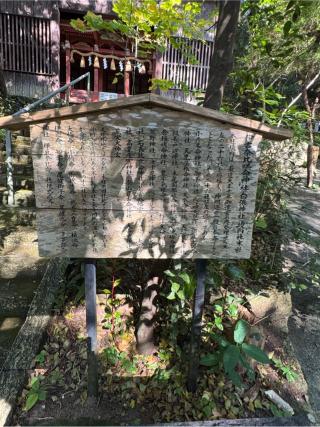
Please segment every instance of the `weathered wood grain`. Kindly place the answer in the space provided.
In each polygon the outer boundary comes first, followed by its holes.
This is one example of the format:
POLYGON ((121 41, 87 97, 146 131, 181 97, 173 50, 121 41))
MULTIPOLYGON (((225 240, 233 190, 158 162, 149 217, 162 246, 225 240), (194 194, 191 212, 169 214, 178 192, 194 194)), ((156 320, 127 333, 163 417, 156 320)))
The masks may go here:
POLYGON ((35 177, 36 202, 38 210, 39 250, 42 256, 59 256, 105 258, 114 257, 163 258, 248 258, 250 254, 251 238, 259 164, 258 144, 261 136, 192 114, 159 107, 147 108, 141 105, 114 110, 108 114, 91 114, 87 116, 34 125, 31 129, 32 153, 35 177))
POLYGON ((50 256, 54 254, 60 256, 94 258, 186 258, 233 259, 250 257, 252 226, 252 214, 245 214, 243 227, 244 237, 238 246, 238 231, 239 220, 235 215, 229 218, 228 225, 228 231, 226 234, 223 223, 224 213, 220 214, 218 218, 220 223, 215 231, 215 217, 204 219, 195 218, 192 214, 171 213, 130 211, 129 216, 123 211, 110 210, 106 211, 101 210, 95 211, 91 210, 67 211, 62 212, 56 209, 48 210, 42 209, 37 212, 39 239, 39 252, 41 256, 50 256))

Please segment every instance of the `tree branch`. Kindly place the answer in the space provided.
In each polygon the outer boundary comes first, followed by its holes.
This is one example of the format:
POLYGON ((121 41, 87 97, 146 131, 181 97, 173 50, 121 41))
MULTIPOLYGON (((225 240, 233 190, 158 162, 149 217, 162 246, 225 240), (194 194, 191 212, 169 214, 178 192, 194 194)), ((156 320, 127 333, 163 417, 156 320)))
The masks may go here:
POLYGON ((320 75, 320 72, 316 74, 316 75, 304 88, 289 104, 283 111, 281 115, 281 117, 277 125, 277 127, 280 127, 281 124, 284 116, 289 109, 300 99, 303 94, 305 90, 307 90, 316 82, 320 75))

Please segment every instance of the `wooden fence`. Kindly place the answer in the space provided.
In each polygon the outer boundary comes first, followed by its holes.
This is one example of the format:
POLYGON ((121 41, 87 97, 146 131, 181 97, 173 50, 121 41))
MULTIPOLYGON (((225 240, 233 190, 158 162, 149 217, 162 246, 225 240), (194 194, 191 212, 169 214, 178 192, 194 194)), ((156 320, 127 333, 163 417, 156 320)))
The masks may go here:
POLYGON ((52 75, 52 54, 50 50, 51 44, 50 20, 48 19, 29 16, 25 16, 12 14, 0 13, 0 54, 3 70, 10 71, 36 74, 41 75, 52 75))
POLYGON ((208 41, 204 43, 200 40, 185 40, 188 51, 193 55, 194 55, 198 62, 197 64, 190 64, 181 49, 174 48, 171 44, 163 55, 162 79, 172 80, 178 88, 180 82, 182 82, 188 86, 190 90, 205 90, 208 82, 210 59, 213 52, 213 41, 208 41))

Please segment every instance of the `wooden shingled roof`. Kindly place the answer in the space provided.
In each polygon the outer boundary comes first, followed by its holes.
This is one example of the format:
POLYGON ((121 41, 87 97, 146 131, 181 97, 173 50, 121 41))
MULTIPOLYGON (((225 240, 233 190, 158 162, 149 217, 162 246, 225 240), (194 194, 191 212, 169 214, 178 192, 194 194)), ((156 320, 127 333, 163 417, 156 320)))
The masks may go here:
POLYGON ((119 108, 124 108, 138 105, 162 107, 178 111, 191 113, 199 116, 260 134, 265 138, 279 141, 293 137, 292 131, 282 128, 277 128, 268 126, 258 121, 194 105, 179 101, 169 99, 165 97, 153 94, 143 94, 107 101, 79 104, 62 108, 48 109, 31 113, 23 114, 19 116, 6 116, 0 118, 0 128, 15 129, 20 129, 37 123, 74 118, 91 114, 101 114, 119 108))

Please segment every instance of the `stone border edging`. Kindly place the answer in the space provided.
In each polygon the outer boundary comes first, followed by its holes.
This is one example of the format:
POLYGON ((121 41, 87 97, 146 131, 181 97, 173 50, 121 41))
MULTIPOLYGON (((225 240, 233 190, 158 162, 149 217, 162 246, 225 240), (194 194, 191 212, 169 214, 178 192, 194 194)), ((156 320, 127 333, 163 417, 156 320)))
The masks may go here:
POLYGON ((31 362, 38 352, 45 330, 51 317, 51 310, 57 291, 59 288, 65 271, 68 264, 68 259, 54 258, 49 261, 45 272, 32 301, 25 321, 14 341, 9 354, 0 371, 0 427, 9 424, 16 401, 25 383, 27 372, 30 368, 31 362))

